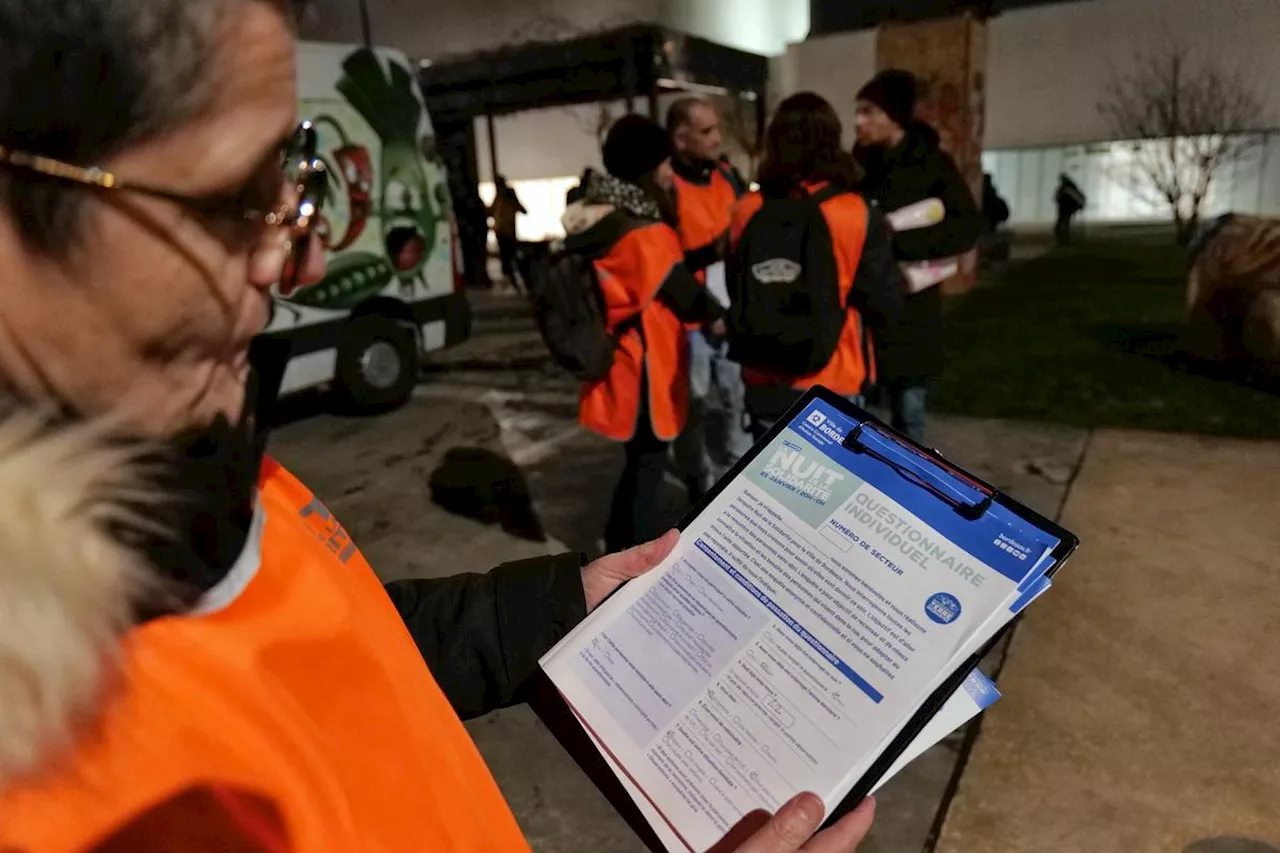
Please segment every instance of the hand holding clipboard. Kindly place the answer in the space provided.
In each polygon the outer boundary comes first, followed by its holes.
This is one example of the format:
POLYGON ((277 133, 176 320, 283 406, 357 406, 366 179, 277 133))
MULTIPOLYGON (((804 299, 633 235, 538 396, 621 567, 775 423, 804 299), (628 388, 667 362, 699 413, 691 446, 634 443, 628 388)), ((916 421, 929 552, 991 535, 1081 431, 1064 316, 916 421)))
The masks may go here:
POLYGON ((625 585, 542 659, 542 691, 534 709, 651 849, 660 853, 702 853, 715 847, 746 814, 777 811, 800 791, 815 791, 832 821, 855 809, 885 776, 996 699, 996 691, 974 672, 977 662, 1024 607, 1043 593, 1077 542, 1070 533, 890 429, 841 396, 817 387, 801 399, 681 524, 682 539, 661 566, 625 585))

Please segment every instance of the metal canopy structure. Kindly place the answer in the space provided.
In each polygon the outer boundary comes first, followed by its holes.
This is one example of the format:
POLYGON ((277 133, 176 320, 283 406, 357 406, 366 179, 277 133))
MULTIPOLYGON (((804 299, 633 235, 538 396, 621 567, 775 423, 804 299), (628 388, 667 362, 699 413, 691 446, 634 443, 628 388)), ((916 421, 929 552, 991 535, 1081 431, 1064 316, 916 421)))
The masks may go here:
POLYGON ((435 123, 440 124, 531 109, 604 101, 648 98, 650 112, 655 111, 658 94, 665 91, 689 91, 745 98, 763 104, 768 75, 767 58, 655 26, 639 24, 557 42, 534 42, 423 65, 420 75, 422 89, 435 123))
POLYGON ((419 83, 432 118, 441 154, 447 163, 467 273, 473 283, 484 278, 485 212, 477 191, 479 174, 474 120, 487 116, 491 175, 499 174, 494 117, 526 110, 624 100, 630 111, 637 111, 636 99, 646 102, 644 109, 657 121, 659 97, 664 92, 688 92, 737 98, 754 104, 757 133, 764 130, 768 59, 654 25, 638 24, 556 42, 533 42, 421 64, 419 83))

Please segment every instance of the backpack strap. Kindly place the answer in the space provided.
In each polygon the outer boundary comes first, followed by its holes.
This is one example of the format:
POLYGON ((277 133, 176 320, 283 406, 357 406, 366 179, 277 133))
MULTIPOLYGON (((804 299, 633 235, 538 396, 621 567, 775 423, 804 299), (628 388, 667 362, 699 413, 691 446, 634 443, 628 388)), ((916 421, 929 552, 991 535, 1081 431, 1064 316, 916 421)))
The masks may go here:
MULTIPOLYGON (((589 229, 566 238, 563 250, 586 256, 594 261, 604 257, 614 245, 630 232, 654 223, 634 217, 619 209, 607 215, 589 229)), ((640 308, 617 325, 611 335, 616 346, 624 335, 634 328, 638 328, 643 314, 656 298, 661 286, 642 303, 640 308)))

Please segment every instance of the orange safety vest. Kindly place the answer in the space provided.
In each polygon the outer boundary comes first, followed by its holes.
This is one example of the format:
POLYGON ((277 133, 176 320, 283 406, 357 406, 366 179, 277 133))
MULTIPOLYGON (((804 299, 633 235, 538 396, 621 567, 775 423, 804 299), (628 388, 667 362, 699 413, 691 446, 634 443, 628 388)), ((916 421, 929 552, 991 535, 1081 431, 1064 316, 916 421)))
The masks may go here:
MULTIPOLYGON (((862 393, 867 380, 874 381, 874 357, 870 338, 856 309, 848 306, 845 324, 836 349, 827 365, 816 373, 803 377, 779 377, 758 370, 743 368, 744 383, 755 385, 786 385, 800 390, 820 384, 839 394, 850 395, 862 393)), ((862 254, 868 228, 868 209, 866 201, 856 193, 846 193, 829 198, 820 206, 831 233, 836 263, 841 304, 846 304, 862 254)), ((763 196, 757 191, 743 197, 733 209, 731 232, 731 245, 736 248, 744 229, 763 204, 763 196)), ((825 182, 806 187, 810 193, 818 192, 825 186, 825 182)))
MULTIPOLYGON (((714 168, 707 184, 694 183, 678 174, 674 176, 679 236, 685 253, 705 248, 723 236, 730 227, 731 215, 738 194, 720 168, 714 168)), ((705 267, 693 273, 698 282, 706 285, 705 267)), ((695 331, 703 326, 699 323, 687 323, 684 328, 695 331)))
POLYGON ((611 331, 643 309, 640 328, 626 331, 619 340, 611 370, 603 380, 584 383, 580 391, 579 422, 586 428, 616 441, 628 441, 634 436, 638 414, 642 375, 647 375, 649 412, 653 433, 662 440, 671 441, 682 431, 687 417, 689 366, 688 342, 680 320, 655 297, 676 266, 683 263, 683 252, 675 231, 663 223, 654 223, 627 231, 595 265, 606 308, 606 321, 611 331))
MULTIPOLYGON (((705 247, 723 236, 730 227, 732 211, 737 200, 737 194, 729 180, 718 167, 711 171, 710 181, 706 184, 695 183, 675 174, 675 182, 680 241, 685 251, 692 251, 705 247)), ((705 284, 705 273, 701 269, 695 274, 699 281, 705 284)))
POLYGON ((137 833, 139 838, 177 845, 158 849, 248 849, 300 853, 415 851, 450 853, 529 851, 513 817, 461 721, 435 682, 395 608, 364 558, 325 507, 287 471, 268 458, 260 475, 260 505, 265 514, 259 569, 237 597, 219 611, 161 618, 135 627, 123 640, 120 688, 110 696, 99 725, 84 736, 68 759, 0 794, 0 850, 27 853, 83 853, 187 791, 203 790, 214 803, 228 790, 253 794, 237 808, 253 842, 220 847, 199 824, 201 811, 192 808, 162 834, 137 833))

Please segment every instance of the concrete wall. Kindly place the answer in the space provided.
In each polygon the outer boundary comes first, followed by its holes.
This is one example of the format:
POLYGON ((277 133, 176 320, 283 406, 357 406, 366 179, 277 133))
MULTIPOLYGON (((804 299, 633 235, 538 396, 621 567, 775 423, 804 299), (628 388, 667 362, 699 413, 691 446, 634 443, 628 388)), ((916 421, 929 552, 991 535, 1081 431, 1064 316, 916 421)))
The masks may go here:
POLYGON ((988 35, 988 99, 986 147, 995 148, 1104 140, 1111 135, 1096 108, 1114 68, 1122 71, 1132 63, 1135 52, 1158 45, 1169 36, 1192 45, 1205 58, 1242 71, 1259 82, 1259 96, 1266 96, 1266 111, 1257 118, 1257 129, 1280 126, 1280 98, 1273 94, 1280 85, 1280 3, 1275 0, 1087 0, 1007 13, 990 20, 988 35))
MULTIPOLYGON (((1110 134, 1097 109, 1113 70, 1125 71, 1138 51, 1171 37, 1193 45, 1202 55, 1229 68, 1242 70, 1258 83, 1257 93, 1267 105, 1255 124, 1258 129, 1280 127, 1280 2, 1276 0, 1083 0, 1003 13, 988 21, 986 148, 997 149, 1107 140, 1110 134)), ((790 75, 784 92, 811 89, 829 98, 846 121, 852 116, 854 93, 874 71, 875 37, 873 29, 819 37, 789 47, 783 66, 790 75)))
POLYGON ((771 64, 771 73, 778 72, 771 96, 771 103, 775 103, 783 97, 798 91, 813 91, 830 101, 842 120, 847 144, 852 146, 856 91, 875 73, 876 55, 876 39, 874 29, 814 38, 789 46, 787 53, 771 64))

